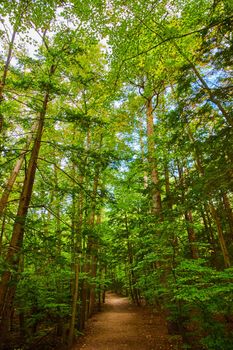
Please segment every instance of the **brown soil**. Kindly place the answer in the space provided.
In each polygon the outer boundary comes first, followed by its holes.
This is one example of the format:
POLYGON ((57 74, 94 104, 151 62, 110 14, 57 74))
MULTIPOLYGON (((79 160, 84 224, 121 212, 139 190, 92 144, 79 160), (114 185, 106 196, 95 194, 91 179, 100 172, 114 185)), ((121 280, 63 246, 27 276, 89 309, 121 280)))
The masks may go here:
POLYGON ((84 336, 80 338, 78 343, 74 346, 73 350, 159 350, 182 349, 181 343, 179 337, 171 337, 168 333, 166 322, 164 317, 160 314, 151 311, 144 307, 138 307, 131 304, 127 298, 120 297, 112 293, 108 293, 107 296, 106 303, 103 308, 103 311, 95 315, 88 321, 84 336))

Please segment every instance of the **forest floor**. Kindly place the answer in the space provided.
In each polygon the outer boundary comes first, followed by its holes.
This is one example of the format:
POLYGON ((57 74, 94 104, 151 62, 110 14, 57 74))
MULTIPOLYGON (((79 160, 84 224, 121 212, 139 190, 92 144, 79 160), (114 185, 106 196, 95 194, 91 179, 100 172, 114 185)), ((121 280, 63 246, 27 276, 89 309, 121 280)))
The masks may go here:
POLYGON ((165 318, 164 316, 145 307, 138 307, 130 303, 128 299, 112 293, 107 293, 106 303, 104 304, 102 312, 97 313, 88 321, 84 336, 82 336, 78 339, 78 343, 74 346, 73 350, 157 350, 178 350, 182 349, 180 337, 169 335, 165 318))

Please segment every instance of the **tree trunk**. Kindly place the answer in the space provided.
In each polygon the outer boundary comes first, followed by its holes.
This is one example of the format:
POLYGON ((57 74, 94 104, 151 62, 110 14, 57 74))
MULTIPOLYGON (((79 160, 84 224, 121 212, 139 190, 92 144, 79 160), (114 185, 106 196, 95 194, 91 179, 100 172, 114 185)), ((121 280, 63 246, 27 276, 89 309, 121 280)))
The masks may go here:
MULTIPOLYGON (((8 52, 6 61, 4 67, 2 79, 0 81, 0 105, 1 105, 4 99, 3 93, 5 86, 10 63, 12 56, 12 52, 15 39, 18 28, 18 26, 15 26, 15 27, 12 34, 11 40, 9 44, 8 52)), ((3 127, 3 125, 4 117, 2 113, 0 113, 0 132, 2 131, 3 127)))
MULTIPOLYGON (((95 278, 96 277, 97 267, 97 245, 96 238, 92 237, 89 237, 88 240, 87 254, 88 254, 90 273, 91 277, 95 278)), ((92 196, 91 212, 90 213, 89 223, 88 223, 92 231, 94 229, 96 210, 96 200, 97 192, 99 181, 99 168, 97 168, 94 180, 92 196)), ((88 287, 89 302, 88 309, 88 315, 89 317, 93 313, 95 301, 95 284, 91 283, 88 287)))
MULTIPOLYGON (((25 1, 19 1, 18 6, 18 12, 16 15, 16 21, 13 27, 13 31, 11 37, 8 48, 7 57, 4 66, 2 78, 0 80, 0 106, 4 99, 3 93, 6 84, 6 80, 9 69, 11 58, 12 60, 12 53, 15 41, 16 36, 24 15, 27 11, 27 8, 29 4, 29 1, 23 2, 25 1)), ((4 117, 2 113, 0 113, 0 134, 3 128, 4 117)))
POLYGON ((139 135, 140 145, 141 157, 143 169, 143 177, 144 189, 148 188, 148 175, 146 170, 145 169, 145 163, 146 159, 145 158, 145 149, 143 139, 143 129, 142 120, 139 120, 139 135))
POLYGON ((173 206, 171 195, 170 187, 170 183, 169 170, 167 161, 165 161, 164 168, 165 187, 166 193, 166 198, 167 208, 171 210, 173 206))
MULTIPOLYGON (((79 329, 82 330, 85 328, 87 304, 87 283, 85 279, 82 281, 81 294, 81 301, 80 314, 80 318, 79 329)), ((89 271, 87 263, 85 262, 83 267, 83 271, 81 271, 85 274, 89 271)))
POLYGON ((198 259, 199 256, 198 251, 198 247, 197 249, 195 230, 194 232, 193 223, 192 213, 189 209, 188 211, 185 211, 185 217, 187 229, 188 235, 189 244, 190 248, 191 255, 193 259, 198 259))
MULTIPOLYGON (((38 127, 30 158, 23 185, 22 191, 20 197, 18 209, 13 229, 12 237, 5 261, 8 267, 6 271, 3 272, 0 287, 0 334, 6 336, 8 332, 8 326, 17 283, 17 276, 19 264, 21 246, 22 248, 26 219, 27 215, 32 193, 36 170, 38 157, 41 144, 41 140, 43 132, 44 123, 49 97, 49 92, 47 91, 44 96, 43 105, 39 117, 38 127)), ((53 74, 55 69, 52 65, 49 74, 53 74)))
MULTIPOLYGON (((207 205, 208 208, 211 214, 216 225, 217 232, 218 234, 218 238, 221 249, 223 255, 224 263, 225 267, 229 267, 231 265, 230 261, 230 257, 226 244, 222 227, 221 220, 216 209, 211 200, 207 205)), ((191 142, 193 146, 193 151, 194 159, 196 163, 196 167, 200 175, 201 176, 205 176, 205 170, 202 164, 202 158, 200 153, 197 147, 196 146, 194 137, 190 128, 188 124, 187 125, 187 132, 191 142)))
POLYGON ((152 196, 152 214, 156 214, 161 216, 162 207, 161 200, 161 196, 159 188, 159 179, 156 161, 155 156, 155 151, 154 132, 153 111, 152 101, 152 97, 148 97, 150 98, 147 98, 146 106, 147 124, 147 134, 148 156, 148 160, 149 166, 152 185, 151 198, 152 196))
POLYGON ((2 251, 3 245, 3 238, 5 227, 6 220, 6 216, 4 213, 2 220, 1 226, 0 241, 0 256, 3 256, 3 249, 2 251))
POLYGON ((212 216, 216 224, 218 235, 218 237, 221 249, 223 255, 224 263, 225 267, 227 268, 231 266, 230 258, 229 254, 224 237, 220 218, 217 212, 217 211, 212 203, 210 203, 209 206, 212 216))
POLYGON ((38 126, 37 122, 32 128, 30 136, 29 136, 24 149, 16 163, 14 168, 5 186, 3 187, 5 187, 4 191, 0 200, 0 220, 2 216, 5 209, 7 205, 8 199, 20 170, 21 170, 27 151, 28 153, 29 148, 34 136, 35 131, 36 131, 38 126))
POLYGON ((214 238, 212 226, 210 220, 209 215, 207 212, 208 209, 207 209, 205 205, 202 209, 201 207, 201 216, 203 221, 206 237, 207 240, 215 255, 216 255, 216 251, 215 240, 214 238))
MULTIPOLYGON (((89 307, 89 317, 93 314, 95 309, 96 295, 96 283, 94 283, 92 282, 90 289, 89 307)), ((96 253, 93 257, 92 255, 91 268, 91 276, 92 278, 96 278, 97 274, 97 258, 96 253)))
MULTIPOLYGON (((97 238, 92 235, 88 237, 87 250, 88 261, 89 268, 89 272, 90 276, 94 279, 96 278, 97 268, 97 253, 98 249, 97 238)), ((95 168, 95 172, 93 184, 92 197, 90 205, 90 212, 88 222, 88 226, 90 227, 90 231, 93 231, 94 229, 96 214, 96 210, 97 192, 99 184, 100 167, 98 163, 95 168)), ((87 314, 89 318, 94 311, 95 301, 95 290, 96 286, 93 282, 90 284, 88 284, 88 301, 87 314)), ((100 135, 99 145, 98 149, 100 150, 102 146, 102 135, 100 135)), ((98 218, 100 224, 100 214, 98 218)))
POLYGON ((229 199, 227 195, 228 194, 224 192, 222 195, 222 199, 223 201, 224 207, 226 214, 227 222, 229 227, 230 233, 230 240, 232 240, 233 238, 233 214, 231 206, 229 199))
POLYGON ((138 291, 135 285, 137 281, 136 278, 133 268, 134 257, 133 255, 132 246, 130 242, 130 233, 129 228, 127 215, 125 213, 125 225, 127 240, 128 259, 129 267, 129 283, 131 296, 134 303, 139 306, 140 305, 140 301, 138 295, 138 291))
POLYGON ((74 335, 75 323, 77 311, 78 290, 79 282, 79 264, 77 263, 75 263, 75 269, 74 267, 75 275, 75 280, 72 298, 72 307, 70 323, 69 329, 68 342, 68 347, 71 347, 73 342, 74 335))
MULTIPOLYGON (((196 242, 196 235, 193 226, 193 222, 192 213, 190 209, 184 209, 184 214, 186 225, 188 236, 189 245, 191 256, 193 259, 197 259, 199 256, 197 247, 196 242)), ((185 205, 186 195, 186 189, 184 175, 183 167, 178 164, 178 170, 181 188, 181 192, 182 204, 185 205)))
MULTIPOLYGON (((83 218, 83 190, 81 189, 77 197, 75 191, 73 191, 72 196, 72 220, 71 243, 71 269, 74 274, 74 278, 71 279, 71 288, 72 300, 70 324, 68 338, 68 346, 71 347, 73 341, 74 335, 75 326, 77 315, 77 308, 81 319, 81 314, 80 305, 77 306, 77 302, 79 297, 79 271, 81 267, 78 261, 81 261, 82 232, 83 218)), ((72 164, 72 176, 75 180, 77 173, 77 165, 74 161, 72 164)), ((72 142, 75 144, 77 138, 76 131, 76 125, 74 125, 72 142)), ((83 184, 84 176, 80 174, 79 179, 79 184, 82 185, 83 184)), ((72 185, 75 186, 75 181, 72 185)), ((86 161, 85 164, 86 167, 86 161)))

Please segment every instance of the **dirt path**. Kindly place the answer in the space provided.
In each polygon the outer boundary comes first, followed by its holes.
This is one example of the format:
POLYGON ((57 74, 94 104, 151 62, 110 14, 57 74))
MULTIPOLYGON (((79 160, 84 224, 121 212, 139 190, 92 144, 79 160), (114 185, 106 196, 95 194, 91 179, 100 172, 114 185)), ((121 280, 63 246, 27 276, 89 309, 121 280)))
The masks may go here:
POLYGON ((159 350, 181 349, 181 345, 177 344, 177 339, 171 338, 168 334, 166 324, 166 322, 162 316, 151 312, 144 308, 135 306, 130 304, 127 298, 123 298, 109 292, 107 295, 106 303, 102 312, 95 315, 88 321, 85 336, 81 337, 80 341, 72 350, 148 350, 159 350))

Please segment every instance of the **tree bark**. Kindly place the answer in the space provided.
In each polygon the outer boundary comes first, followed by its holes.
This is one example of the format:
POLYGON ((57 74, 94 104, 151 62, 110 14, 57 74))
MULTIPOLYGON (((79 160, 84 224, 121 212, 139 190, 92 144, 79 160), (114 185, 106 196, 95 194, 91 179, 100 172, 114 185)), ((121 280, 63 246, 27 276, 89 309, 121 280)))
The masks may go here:
MULTIPOLYGON (((190 209, 184 209, 184 214, 186 225, 188 236, 189 245, 191 256, 193 259, 197 259, 199 256, 196 239, 196 235, 193 226, 193 222, 192 213, 190 209)), ((181 188, 181 194, 182 202, 185 206, 186 189, 184 176, 183 172, 183 168, 182 166, 178 164, 178 170, 181 188)))
POLYGON ((1 226, 0 237, 0 257, 2 254, 3 242, 3 238, 5 227, 6 220, 6 216, 4 213, 2 220, 1 226))
POLYGON ((226 215, 227 220, 230 232, 230 238, 232 241, 233 237, 233 214, 229 198, 228 197, 227 193, 223 192, 225 193, 222 193, 222 198, 226 215))
MULTIPOLYGON (((215 207, 211 200, 208 204, 209 205, 207 205, 215 223, 217 229, 218 237, 219 242, 223 256, 224 262, 225 267, 230 267, 231 263, 230 262, 230 257, 226 244, 222 227, 221 220, 215 207)), ((191 131, 188 124, 187 129, 188 135, 193 146, 193 149, 194 159, 196 163, 196 167, 200 175, 201 176, 205 176, 205 170, 202 164, 202 158, 199 151, 196 146, 195 144, 195 140, 191 131)))
MULTIPOLYGON (((10 244, 5 261, 7 268, 2 275, 0 287, 0 333, 3 337, 7 336, 10 316, 11 311, 13 304, 18 277, 17 277, 20 258, 20 251, 22 247, 25 228, 25 224, 29 206, 31 199, 33 186, 35 178, 37 163, 43 132, 45 117, 49 100, 49 88, 45 93, 42 108, 39 117, 38 126, 32 150, 21 193, 17 212, 10 244)), ((55 66, 51 65, 49 77, 55 73, 55 66)))
POLYGON ((164 174, 165 182, 166 198, 167 208, 171 210, 173 206, 171 194, 170 187, 170 179, 169 172, 168 163, 169 162, 165 161, 164 166, 164 174))
MULTIPOLYGON (((3 93, 6 84, 6 80, 9 69, 11 58, 12 60, 12 53, 15 41, 16 36, 24 15, 27 11, 27 6, 28 8, 29 3, 28 1, 24 2, 25 1, 20 1, 18 4, 18 13, 16 17, 16 21, 13 27, 13 31, 11 37, 8 48, 7 56, 4 67, 3 72, 2 78, 0 80, 0 106, 4 99, 3 93)), ((4 117, 2 113, 0 113, 0 134, 2 131, 3 127, 4 117)))
MULTIPOLYGON (((138 125, 139 123, 139 135, 140 145, 141 157, 143 169, 145 166, 145 160, 146 162, 145 155, 145 149, 143 139, 143 129, 142 120, 139 120, 138 125)), ((143 177, 144 189, 148 188, 148 175, 146 170, 144 168, 143 171, 143 177)))
MULTIPOLYGON (((82 330, 85 328, 86 317, 87 311, 86 313, 87 307, 87 284, 86 280, 84 280, 82 281, 81 292, 81 298, 80 317, 79 329, 82 330)), ((85 274, 87 274, 89 270, 88 267, 87 263, 85 260, 82 271, 85 274)))
POLYGON ((130 234, 128 222, 128 218, 125 212, 125 226, 127 238, 127 247, 128 253, 129 273, 129 283, 131 296, 134 303, 138 306, 140 305, 140 300, 138 290, 135 286, 135 285, 137 281, 134 270, 133 269, 134 258, 132 248, 132 246, 130 242, 130 234))
POLYGON ((222 253, 223 254, 224 264, 226 268, 230 267, 231 265, 230 257, 226 244, 223 231, 222 228, 221 221, 217 211, 212 203, 210 201, 209 206, 210 210, 213 218, 215 222, 217 228, 218 236, 219 241, 222 253))
POLYGON ((77 263, 75 263, 75 269, 74 267, 75 276, 75 280, 73 293, 72 298, 72 303, 71 316, 69 329, 68 342, 68 347, 71 347, 73 342, 74 336, 75 323, 77 311, 78 290, 79 282, 79 264, 77 263))
POLYGON ((29 148, 34 136, 34 134, 37 129, 38 125, 36 123, 32 128, 30 136, 29 136, 27 141, 25 147, 16 163, 14 168, 5 186, 3 187, 5 187, 4 191, 0 200, 0 220, 2 216, 5 209, 7 205, 8 200, 16 179, 21 169, 27 152, 28 152, 29 148))
POLYGON ((189 242, 190 247, 191 255, 193 259, 198 259, 199 257, 199 256, 196 239, 196 235, 193 226, 193 222, 192 213, 189 209, 188 211, 185 211, 185 217, 187 229, 189 242))
POLYGON ((161 216, 162 207, 161 200, 161 196, 159 188, 158 189, 159 183, 159 178, 156 161, 155 156, 155 151, 154 132, 153 109, 152 100, 152 96, 147 98, 146 106, 147 124, 147 134, 148 156, 148 160, 149 166, 152 185, 151 198, 152 196, 152 213, 161 216))
MULTIPOLYGON (((12 52, 15 39, 18 28, 18 26, 16 26, 13 31, 10 43, 9 44, 8 52, 6 61, 4 67, 2 79, 0 81, 0 105, 1 105, 4 99, 4 98, 3 94, 6 83, 6 80, 9 68, 10 63, 12 56, 12 52)), ((4 117, 2 113, 0 113, 0 132, 2 132, 3 126, 4 117)))
MULTIPOLYGON (((97 268, 97 249, 98 251, 97 245, 96 238, 92 237, 88 237, 88 251, 87 253, 89 257, 89 264, 90 274, 92 278, 96 278, 97 268)), ((94 229, 95 222, 96 208, 96 201, 97 191, 99 183, 99 167, 97 167, 93 185, 92 200, 90 216, 89 220, 89 224, 91 228, 91 230, 94 229)), ((90 317, 94 310, 95 302, 95 284, 91 283, 93 284, 89 285, 88 291, 89 299, 88 312, 88 316, 90 317)))

